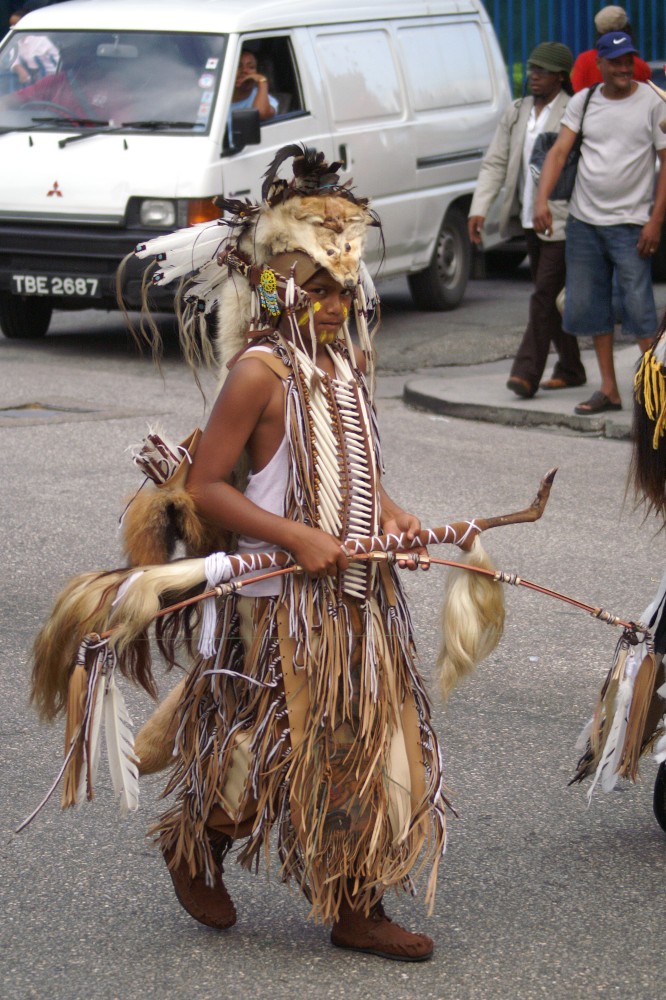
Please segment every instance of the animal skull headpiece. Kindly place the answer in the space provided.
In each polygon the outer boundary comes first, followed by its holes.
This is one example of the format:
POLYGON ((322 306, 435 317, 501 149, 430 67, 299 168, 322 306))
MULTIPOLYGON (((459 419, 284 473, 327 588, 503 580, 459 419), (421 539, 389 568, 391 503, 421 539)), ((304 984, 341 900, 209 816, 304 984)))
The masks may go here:
POLYGON ((181 339, 188 362, 214 358, 222 367, 246 345, 249 332, 274 328, 283 309, 302 310, 310 301, 299 285, 323 268, 339 283, 353 292, 357 329, 364 352, 371 354, 367 318, 377 305, 376 293, 362 258, 368 226, 380 226, 376 217, 369 209, 367 199, 355 197, 348 183, 339 184, 339 163, 326 164, 323 153, 301 145, 289 145, 279 150, 265 174, 260 205, 236 200, 219 200, 224 218, 155 239, 136 248, 138 258, 156 257, 157 267, 150 280, 161 286, 177 278, 183 279, 177 294, 181 339), (277 177, 281 165, 292 158, 293 178, 289 181, 277 177), (208 340, 211 326, 216 327, 214 353, 208 340), (203 352, 194 346, 203 339, 203 352))

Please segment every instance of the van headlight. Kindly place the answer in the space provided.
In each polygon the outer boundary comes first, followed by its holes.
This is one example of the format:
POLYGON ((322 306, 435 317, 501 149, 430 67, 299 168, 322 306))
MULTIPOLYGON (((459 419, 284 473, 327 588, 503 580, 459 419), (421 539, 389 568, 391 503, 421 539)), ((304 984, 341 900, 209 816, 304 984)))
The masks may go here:
POLYGON ((176 203, 170 200, 160 199, 144 199, 140 206, 140 225, 150 228, 170 229, 175 227, 177 218, 176 203))
POLYGON ((126 212, 126 224, 128 229, 139 228, 146 230, 161 230, 166 232, 219 219, 223 213, 216 203, 217 197, 182 199, 152 198, 134 196, 128 200, 126 212))

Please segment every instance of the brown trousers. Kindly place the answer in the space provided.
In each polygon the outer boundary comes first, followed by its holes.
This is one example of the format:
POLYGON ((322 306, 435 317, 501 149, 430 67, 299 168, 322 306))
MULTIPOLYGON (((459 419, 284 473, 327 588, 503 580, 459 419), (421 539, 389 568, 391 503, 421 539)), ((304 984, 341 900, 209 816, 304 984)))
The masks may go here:
POLYGON ((577 338, 563 331, 560 314, 555 304, 556 297, 565 285, 565 241, 548 242, 541 239, 529 228, 525 233, 534 289, 530 300, 527 326, 511 369, 511 375, 524 379, 536 390, 544 374, 551 342, 558 355, 553 372, 553 377, 561 378, 571 385, 582 385, 586 380, 586 374, 581 359, 577 338))

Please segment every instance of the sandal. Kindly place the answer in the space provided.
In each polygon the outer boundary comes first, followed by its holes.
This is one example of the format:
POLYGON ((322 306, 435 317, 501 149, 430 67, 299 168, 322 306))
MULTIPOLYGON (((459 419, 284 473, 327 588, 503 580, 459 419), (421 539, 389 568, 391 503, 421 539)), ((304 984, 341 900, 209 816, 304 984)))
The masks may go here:
POLYGON ((574 409, 574 413, 580 415, 593 415, 608 411, 620 411, 623 405, 619 402, 613 402, 602 392, 599 390, 594 392, 588 400, 578 405, 574 409))

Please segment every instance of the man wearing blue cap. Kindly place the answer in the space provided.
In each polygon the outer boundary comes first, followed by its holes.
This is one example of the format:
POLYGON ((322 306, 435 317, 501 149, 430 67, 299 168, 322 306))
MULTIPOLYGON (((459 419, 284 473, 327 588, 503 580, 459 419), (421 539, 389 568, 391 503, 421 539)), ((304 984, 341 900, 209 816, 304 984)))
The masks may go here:
POLYGON ((623 331, 635 337, 641 353, 650 346, 658 326, 651 280, 651 257, 659 246, 666 207, 666 136, 659 128, 664 106, 648 85, 633 80, 634 42, 626 32, 614 31, 602 35, 597 42, 598 64, 604 83, 593 93, 583 117, 587 89, 574 96, 566 108, 558 138, 545 160, 535 201, 534 228, 539 233, 551 228, 552 219, 547 200, 580 133, 582 137, 576 182, 571 199, 566 235, 566 296, 563 328, 576 336, 593 336, 601 378, 601 387, 574 411, 583 416, 622 408, 614 367, 612 287, 614 271, 622 304, 623 331), (660 159, 659 179, 654 189, 654 152, 660 159))

